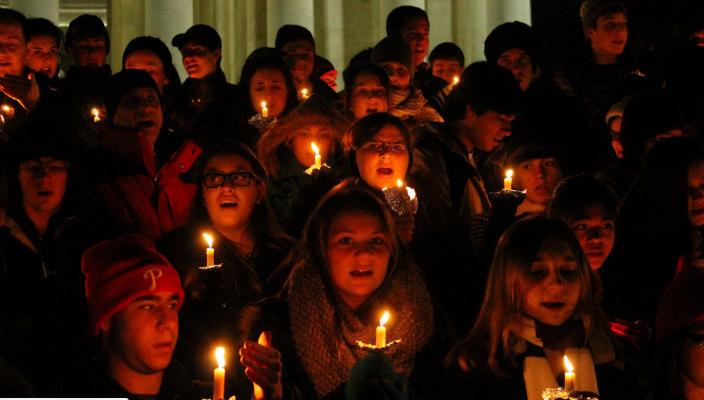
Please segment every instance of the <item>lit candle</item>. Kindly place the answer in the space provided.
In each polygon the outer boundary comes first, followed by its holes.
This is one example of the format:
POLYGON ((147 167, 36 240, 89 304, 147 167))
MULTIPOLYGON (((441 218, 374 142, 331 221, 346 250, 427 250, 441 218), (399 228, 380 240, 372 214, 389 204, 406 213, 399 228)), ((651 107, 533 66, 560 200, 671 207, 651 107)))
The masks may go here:
POLYGON ((453 86, 455 86, 459 81, 459 77, 457 76, 456 75, 453 79, 453 86))
POLYGON ((570 391, 574 390, 575 376, 574 368, 570 362, 567 356, 565 354, 564 358, 564 362, 566 371, 565 373, 564 380, 565 381, 564 386, 565 391, 572 392, 570 391))
POLYGON ((6 104, 3 104, 2 107, 3 114, 6 116, 6 119, 12 119, 14 115, 14 108, 6 104))
POLYGON ((203 235, 208 244, 208 247, 206 251, 206 266, 210 267, 214 265, 214 249, 212 248, 212 244, 213 240, 211 236, 206 233, 203 233, 203 235))
POLYGON ((261 104, 261 115, 264 117, 268 117, 268 110, 266 106, 266 102, 264 101, 262 101, 261 104))
MULTIPOLYGON (((258 344, 265 346, 270 346, 271 338, 269 332, 265 331, 260 334, 258 340, 258 344)), ((261 399, 264 397, 262 388, 257 384, 253 382, 254 396, 255 399, 261 399)))
POLYGON ((314 142, 311 142, 311 146, 313 150, 315 153, 315 162, 313 168, 316 169, 321 169, 322 165, 321 156, 319 152, 319 149, 314 142))
POLYGON ((96 108, 92 108, 92 112, 94 123, 96 123, 100 121, 99 112, 100 111, 96 108))
POLYGON ((376 328, 376 348, 382 348, 386 346, 386 329, 383 325, 389 320, 389 313, 387 310, 383 315, 380 321, 380 326, 376 328))
POLYGON ((407 186, 406 189, 407 192, 411 201, 415 198, 416 194, 414 189, 407 186))
POLYGON ((511 190, 512 188, 512 179, 513 171, 511 170, 507 170, 506 173, 506 177, 504 180, 504 189, 507 190, 511 190))
POLYGON ((225 372, 224 368, 225 364, 225 348, 221 347, 217 347, 215 352, 216 360, 217 358, 218 367, 214 371, 213 396, 213 400, 224 400, 225 378, 225 372))
POLYGON ((309 97, 308 94, 308 90, 304 88, 304 89, 301 90, 301 96, 303 99, 307 99, 309 97))

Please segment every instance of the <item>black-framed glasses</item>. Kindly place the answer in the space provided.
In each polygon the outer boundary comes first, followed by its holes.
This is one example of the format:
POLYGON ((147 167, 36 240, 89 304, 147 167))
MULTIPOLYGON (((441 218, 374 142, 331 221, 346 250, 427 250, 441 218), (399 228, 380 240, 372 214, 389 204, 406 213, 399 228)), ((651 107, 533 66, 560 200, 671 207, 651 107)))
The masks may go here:
POLYGON ((251 172, 233 172, 228 174, 216 173, 208 173, 201 176, 201 179, 204 185, 208 188, 217 188, 223 186, 227 180, 232 186, 239 187, 244 187, 250 185, 252 179, 259 179, 251 172))
POLYGON ((704 347, 704 334, 699 334, 685 331, 682 335, 683 337, 687 338, 696 342, 698 346, 703 347, 704 347))

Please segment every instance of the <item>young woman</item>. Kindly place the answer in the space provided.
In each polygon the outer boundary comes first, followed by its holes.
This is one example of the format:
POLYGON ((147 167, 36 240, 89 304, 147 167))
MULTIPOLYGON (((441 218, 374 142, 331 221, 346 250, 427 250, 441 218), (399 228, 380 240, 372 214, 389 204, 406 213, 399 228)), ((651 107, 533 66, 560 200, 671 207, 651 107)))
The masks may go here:
POLYGON ((368 62, 358 62, 350 65, 343 73, 345 85, 345 108, 348 112, 353 120, 358 120, 369 114, 380 112, 386 112, 388 109, 388 94, 391 88, 389 78, 384 69, 375 64, 368 62))
POLYGON ((450 354, 447 365, 455 379, 455 398, 500 399, 541 399, 544 388, 563 386, 564 369, 563 356, 568 354, 576 368, 576 391, 597 393, 604 398, 627 398, 628 386, 616 342, 612 340, 598 304, 599 284, 571 230, 560 221, 539 216, 515 222, 505 233, 499 242, 490 271, 482 309, 469 335, 450 354))
POLYGON ((420 273, 410 260, 395 231, 393 219, 386 205, 372 190, 357 185, 335 189, 326 195, 308 221, 301 244, 290 260, 293 269, 281 296, 252 309, 244 328, 251 336, 239 354, 248 376, 256 376, 283 364, 281 380, 295 383, 306 398, 344 398, 366 398, 358 395, 374 388, 398 395, 405 390, 398 384, 409 376, 410 393, 433 393, 437 379, 427 374, 436 371, 432 356, 441 354, 446 350, 430 348, 438 345, 439 332, 434 326, 438 321, 420 273), (402 339, 383 353, 388 358, 373 356, 358 346, 357 341, 374 345, 376 328, 385 310, 392 316, 386 326, 386 342, 402 339), (265 348, 253 342, 262 330, 271 330, 271 345, 281 352, 281 358, 265 356, 265 348))
POLYGON ((300 236, 302 226, 322 195, 340 180, 334 177, 345 175, 340 158, 340 143, 346 124, 341 116, 324 97, 314 94, 298 107, 287 115, 281 118, 274 127, 263 135, 257 145, 259 157, 272 178, 268 189, 267 196, 282 226, 293 236, 300 236), (321 157, 321 167, 324 163, 330 168, 323 173, 326 178, 322 181, 304 172, 315 164, 315 152, 312 146, 314 142, 321 157), (332 179, 328 184, 327 178, 332 179))
MULTIPOLYGON (((410 133, 404 123, 396 117, 383 112, 368 115, 357 121, 345 134, 343 142, 351 172, 360 181, 379 192, 384 188, 396 188, 398 179, 406 184, 406 174, 410 171, 412 156, 412 141, 410 133)), ((409 213, 395 216, 399 235, 405 243, 412 239, 414 224, 414 215, 409 213)))
POLYGON ((238 140, 254 149, 259 139, 266 128, 262 126, 254 126, 248 122, 252 116, 263 113, 263 104, 267 109, 266 113, 269 118, 279 118, 298 106, 297 91, 288 65, 284 60, 285 53, 273 48, 263 47, 253 51, 247 58, 243 66, 238 84, 240 95, 238 114, 239 121, 242 131, 238 140))
POLYGON ((277 292, 282 284, 268 281, 274 269, 286 255, 292 246, 292 241, 278 229, 266 197, 267 177, 264 168, 249 149, 237 142, 225 142, 203 154, 194 169, 197 176, 198 186, 192 219, 189 225, 171 232, 159 241, 158 248, 179 272, 186 292, 186 297, 180 313, 181 332, 176 352, 178 358, 190 365, 197 377, 204 380, 212 379, 212 363, 213 349, 219 342, 231 354, 236 351, 236 340, 230 337, 232 321, 237 318, 242 306, 277 292), (222 266, 207 268, 205 250, 207 245, 203 232, 213 237, 214 263, 222 266))

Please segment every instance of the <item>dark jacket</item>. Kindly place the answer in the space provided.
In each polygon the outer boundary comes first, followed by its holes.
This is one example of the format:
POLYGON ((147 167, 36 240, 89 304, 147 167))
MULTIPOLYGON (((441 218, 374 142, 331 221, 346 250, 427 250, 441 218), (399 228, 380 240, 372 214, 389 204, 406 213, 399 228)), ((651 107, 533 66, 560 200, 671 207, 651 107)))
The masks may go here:
MULTIPOLYGON (((238 319, 243 307, 275 293, 281 288, 276 284, 268 281, 274 270, 288 253, 290 249, 290 243, 276 243, 259 240, 252 254, 244 256, 209 223, 187 225, 169 233, 160 240, 157 247, 179 272, 186 295, 183 305, 179 312, 180 326, 179 340, 173 357, 188 364, 197 380, 211 380, 213 372, 212 353, 216 343, 225 346, 228 354, 236 354, 242 342, 232 337, 233 323, 238 319), (214 239, 215 264, 221 264, 220 268, 204 269, 206 262, 205 250, 207 246, 202 233, 209 233, 214 239)), ((236 387, 243 385, 251 386, 247 380, 236 382, 237 375, 233 373, 239 363, 233 361, 226 365, 228 383, 236 387)))

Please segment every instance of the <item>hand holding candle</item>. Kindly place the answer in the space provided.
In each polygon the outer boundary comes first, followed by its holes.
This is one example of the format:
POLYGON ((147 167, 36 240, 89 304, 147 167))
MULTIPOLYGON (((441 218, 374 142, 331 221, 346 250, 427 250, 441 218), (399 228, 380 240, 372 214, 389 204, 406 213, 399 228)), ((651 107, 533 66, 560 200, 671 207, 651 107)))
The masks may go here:
POLYGON ((213 396, 213 400, 224 400, 225 378, 225 372, 224 368, 225 364, 225 348, 221 347, 218 347, 215 352, 216 357, 218 366, 214 371, 213 396))
POLYGON ((392 210, 399 215, 406 214, 415 214, 418 209, 418 199, 417 201, 415 190, 412 188, 405 186, 402 180, 398 179, 397 182, 397 187, 393 188, 382 188, 382 192, 387 203, 392 210))
POLYGON ((206 233, 203 233, 203 235, 208 244, 208 248, 206 250, 206 267, 210 267, 214 266, 214 250, 212 247, 213 240, 211 236, 206 233))

